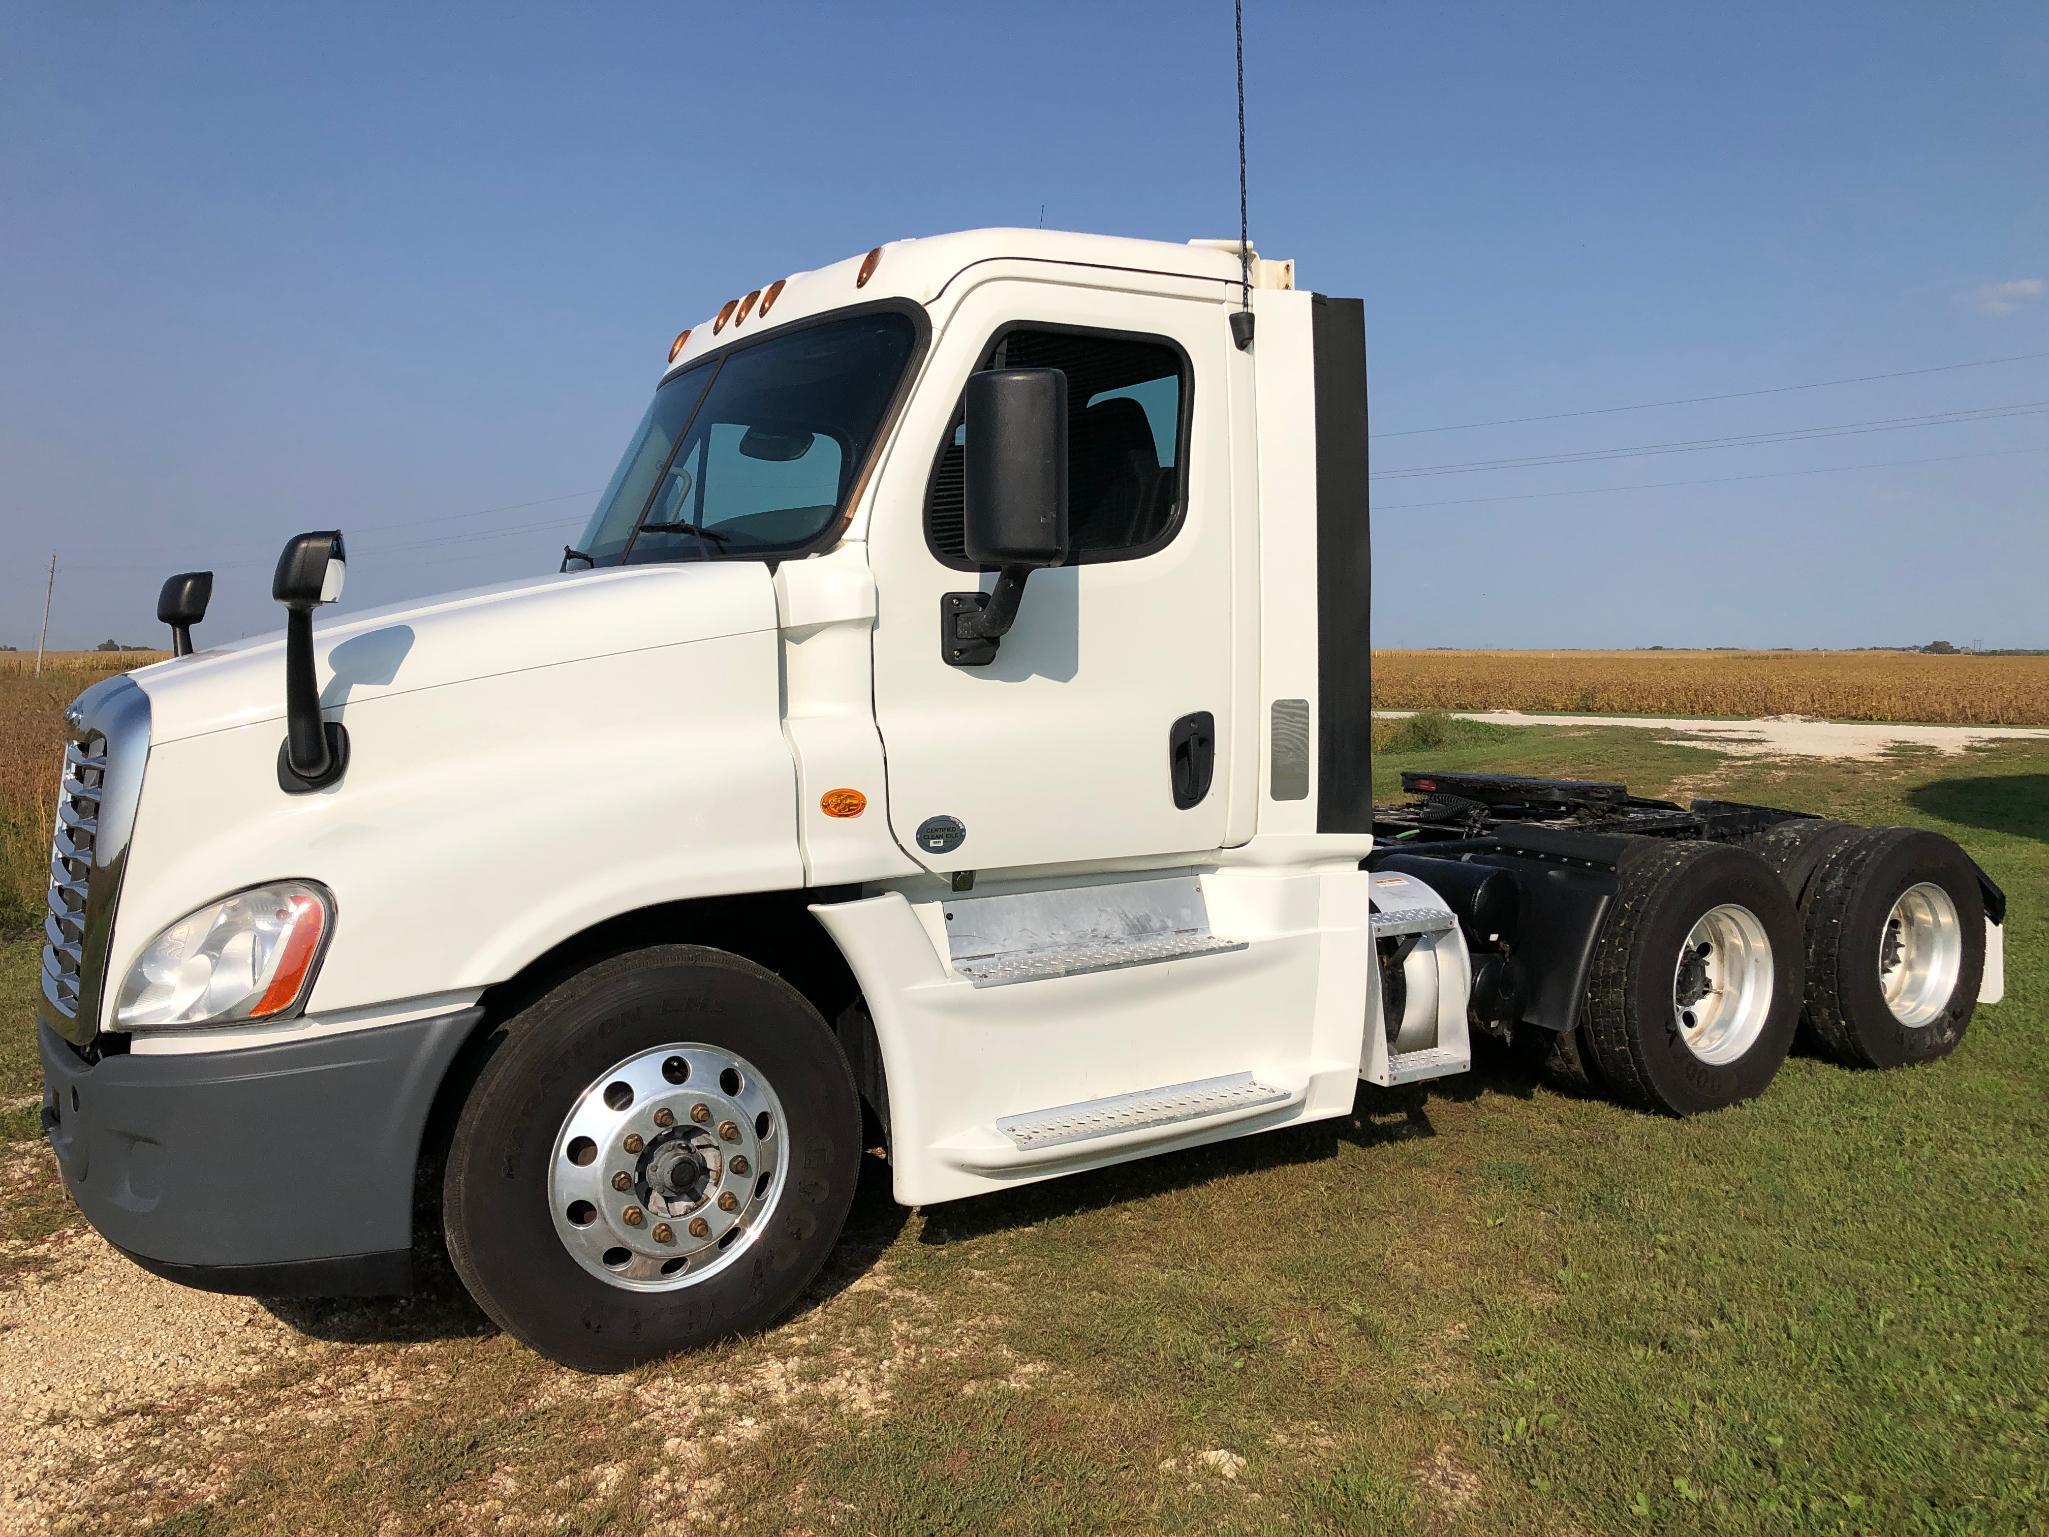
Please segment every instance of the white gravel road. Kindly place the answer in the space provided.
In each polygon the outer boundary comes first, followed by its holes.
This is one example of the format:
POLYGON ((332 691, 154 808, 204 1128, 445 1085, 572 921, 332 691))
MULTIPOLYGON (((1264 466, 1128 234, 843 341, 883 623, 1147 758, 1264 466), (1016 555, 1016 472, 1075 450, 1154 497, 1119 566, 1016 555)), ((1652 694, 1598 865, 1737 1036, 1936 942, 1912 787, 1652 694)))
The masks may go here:
MULTIPOLYGON (((2008 740, 2049 740, 2049 728, 1932 725, 1822 721, 1799 716, 1783 716, 1752 720, 1698 719, 1527 713, 1516 711, 1460 712, 1449 712, 1463 719, 1514 726, 1625 727, 1657 731, 1665 742, 1704 746, 1737 755, 1873 759, 1898 746, 1926 746, 1946 755, 1956 755, 1977 744, 2008 740)), ((1410 715, 1411 711, 1384 710, 1375 713, 1392 718, 1410 715)))

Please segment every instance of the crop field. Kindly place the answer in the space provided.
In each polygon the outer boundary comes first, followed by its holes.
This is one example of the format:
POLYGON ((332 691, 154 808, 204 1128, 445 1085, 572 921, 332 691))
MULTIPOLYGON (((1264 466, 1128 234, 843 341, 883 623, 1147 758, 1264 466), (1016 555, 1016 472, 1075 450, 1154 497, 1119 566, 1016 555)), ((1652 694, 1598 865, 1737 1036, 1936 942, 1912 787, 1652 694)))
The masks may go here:
POLYGON ((1393 1091, 1362 1088, 1350 1117, 925 1211, 896 1208, 879 1157, 868 1159, 848 1234, 794 1317, 764 1335, 602 1380, 562 1372, 496 1333, 434 1262, 413 1300, 267 1303, 184 1290, 142 1272, 83 1227, 38 1136, 31 1012, 38 953, 19 904, 39 905, 58 705, 87 677, 78 673, 0 678, 0 781, 31 842, 6 844, 9 914, 0 926, 0 1534, 481 1533, 1349 1533, 1484 1534, 2039 1533, 2049 1500, 2049 1240, 2041 1216, 2049 1159, 2049 743, 2020 743, 1847 762, 1731 757, 1624 727, 1513 728, 1430 716, 1378 723, 1375 787, 1423 765, 1625 778, 1643 792, 1723 795, 1935 828, 1962 840, 2011 895, 2008 1002, 1980 1013, 1954 1057, 1922 1070, 1858 1073, 1797 1051, 1762 1101, 1714 1116, 1673 1122, 1553 1090, 1517 1052, 1488 1052, 1470 1075, 1393 1091))
POLYGON ((1375 651, 1372 684, 1376 708, 1477 710, 1752 718, 1789 714, 1828 719, 1987 725, 2049 725, 2049 656, 1993 656, 1882 651, 1822 652, 1762 651, 1375 651))

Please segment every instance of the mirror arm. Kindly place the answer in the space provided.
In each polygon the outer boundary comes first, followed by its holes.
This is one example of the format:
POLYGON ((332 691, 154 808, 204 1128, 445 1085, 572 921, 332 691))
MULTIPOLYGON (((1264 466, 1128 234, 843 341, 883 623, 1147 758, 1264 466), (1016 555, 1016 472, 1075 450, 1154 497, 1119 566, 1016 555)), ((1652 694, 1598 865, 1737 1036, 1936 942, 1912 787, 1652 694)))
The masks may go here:
POLYGON ((954 623, 957 638, 995 641, 1006 635, 1015 622, 1026 580, 1032 568, 1014 565, 1002 567, 993 590, 979 610, 959 615, 954 623))
POLYGON ((986 593, 976 590, 945 593, 942 598, 941 652, 943 660, 952 667, 982 667, 994 660, 1002 637, 1010 631, 1018 614, 1021 597, 1032 567, 1019 565, 1001 567, 993 591, 986 593))

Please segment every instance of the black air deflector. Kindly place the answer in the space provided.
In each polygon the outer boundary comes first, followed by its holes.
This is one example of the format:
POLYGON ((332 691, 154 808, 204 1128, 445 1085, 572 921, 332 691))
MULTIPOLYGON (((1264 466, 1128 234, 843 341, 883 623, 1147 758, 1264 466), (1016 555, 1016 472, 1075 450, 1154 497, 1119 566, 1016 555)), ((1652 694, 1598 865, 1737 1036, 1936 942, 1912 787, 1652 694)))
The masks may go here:
POLYGON ((1311 311, 1316 440, 1318 655, 1318 832, 1365 833, 1372 830, 1370 763, 1370 571, 1368 423, 1363 302, 1313 295, 1311 311))

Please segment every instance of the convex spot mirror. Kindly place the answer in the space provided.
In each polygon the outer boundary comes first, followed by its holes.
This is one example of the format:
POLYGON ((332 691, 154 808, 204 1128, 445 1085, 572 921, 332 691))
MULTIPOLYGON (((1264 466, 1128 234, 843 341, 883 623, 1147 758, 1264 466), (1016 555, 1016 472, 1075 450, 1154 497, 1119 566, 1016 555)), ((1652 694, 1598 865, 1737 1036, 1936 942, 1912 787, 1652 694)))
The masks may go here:
POLYGON ((984 568, 1039 568, 1063 565, 1069 551, 1067 378, 1059 369, 1003 369, 971 374, 965 392, 964 553, 984 568))

